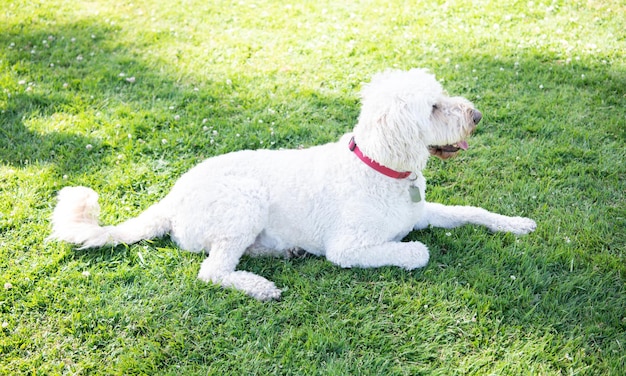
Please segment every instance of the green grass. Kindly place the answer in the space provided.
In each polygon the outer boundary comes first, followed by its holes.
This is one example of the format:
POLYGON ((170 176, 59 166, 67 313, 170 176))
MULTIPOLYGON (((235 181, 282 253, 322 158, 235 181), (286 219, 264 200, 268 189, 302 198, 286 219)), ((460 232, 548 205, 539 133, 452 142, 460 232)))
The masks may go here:
POLYGON ((0 285, 0 374, 167 374, 508 375, 620 375, 626 371, 626 19, 623 1, 441 1, 394 2, 281 1, 52 1, 0 0, 0 285), (358 89, 373 73, 386 68, 429 67, 452 94, 470 97, 485 116, 467 151, 454 160, 429 162, 429 201, 474 205, 506 214, 530 216, 538 222, 537 232, 520 238, 470 226, 452 230, 430 229, 409 234, 430 246, 431 262, 425 269, 409 272, 393 268, 343 270, 318 257, 292 261, 243 258, 240 267, 267 277, 285 290, 282 301, 265 303, 195 280, 202 256, 183 252, 166 239, 113 248, 79 251, 66 244, 45 241, 57 190, 66 185, 89 185, 101 194, 102 222, 114 223, 136 214, 164 195, 179 175, 206 157, 247 148, 287 148, 331 142, 352 128, 358 114, 358 89))

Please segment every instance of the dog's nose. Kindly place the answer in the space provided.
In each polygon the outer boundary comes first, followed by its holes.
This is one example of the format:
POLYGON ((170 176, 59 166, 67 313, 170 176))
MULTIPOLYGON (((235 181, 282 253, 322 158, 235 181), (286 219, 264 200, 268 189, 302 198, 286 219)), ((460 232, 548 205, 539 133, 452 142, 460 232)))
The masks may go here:
POLYGON ((481 112, 477 110, 473 110, 473 114, 472 116, 474 124, 478 124, 481 120, 482 118, 482 114, 481 112))

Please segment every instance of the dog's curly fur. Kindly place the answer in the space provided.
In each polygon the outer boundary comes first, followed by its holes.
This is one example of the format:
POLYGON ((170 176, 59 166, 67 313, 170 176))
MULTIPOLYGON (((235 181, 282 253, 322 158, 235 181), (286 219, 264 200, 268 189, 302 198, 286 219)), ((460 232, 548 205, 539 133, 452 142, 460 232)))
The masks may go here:
POLYGON ((483 115, 465 98, 447 96, 433 75, 422 69, 407 71, 390 70, 376 75, 362 91, 362 107, 358 122, 352 133, 344 135, 338 142, 301 150, 264 150, 236 152, 208 159, 184 174, 166 197, 135 218, 114 226, 99 226, 97 194, 87 187, 66 187, 60 191, 58 204, 53 213, 51 238, 67 241, 86 248, 135 242, 168 234, 179 246, 192 252, 207 252, 208 256, 202 264, 198 276, 202 280, 238 289, 259 300, 278 299, 281 293, 274 283, 253 273, 235 270, 240 258, 245 253, 253 255, 293 255, 302 250, 321 256, 342 267, 375 267, 393 265, 408 269, 424 267, 430 258, 427 247, 418 241, 400 242, 411 230, 432 226, 450 228, 469 223, 487 226, 491 230, 524 234, 535 230, 536 223, 529 218, 503 216, 480 208, 463 206, 446 206, 425 201, 426 182, 421 172, 431 154, 445 159, 468 147, 466 141, 483 115), (396 179, 380 174, 358 158, 347 146, 353 137, 363 155, 392 170, 413 172, 408 178, 396 179))

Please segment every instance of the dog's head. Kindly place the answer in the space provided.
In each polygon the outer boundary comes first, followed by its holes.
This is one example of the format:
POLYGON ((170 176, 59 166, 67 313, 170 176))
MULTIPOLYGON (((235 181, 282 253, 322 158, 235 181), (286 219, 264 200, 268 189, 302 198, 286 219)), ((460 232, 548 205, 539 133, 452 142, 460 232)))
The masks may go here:
POLYGON ((393 169, 413 171, 423 169, 430 154, 444 159, 454 156, 462 149, 468 149, 467 139, 475 129, 483 115, 465 98, 448 96, 434 76, 424 69, 413 69, 409 71, 391 70, 376 74, 362 90, 362 107, 358 123, 353 132, 361 148, 368 156, 393 169))

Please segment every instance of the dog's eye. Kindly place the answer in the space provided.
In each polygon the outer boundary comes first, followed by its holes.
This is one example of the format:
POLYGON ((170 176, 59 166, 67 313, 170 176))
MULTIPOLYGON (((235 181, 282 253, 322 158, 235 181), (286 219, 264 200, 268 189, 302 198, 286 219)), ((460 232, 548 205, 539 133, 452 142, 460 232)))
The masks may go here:
POLYGON ((433 104, 432 107, 433 111, 437 110, 439 108, 437 104, 433 104))

